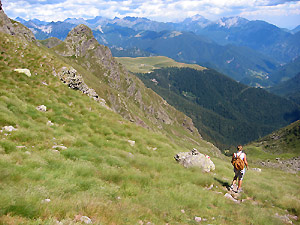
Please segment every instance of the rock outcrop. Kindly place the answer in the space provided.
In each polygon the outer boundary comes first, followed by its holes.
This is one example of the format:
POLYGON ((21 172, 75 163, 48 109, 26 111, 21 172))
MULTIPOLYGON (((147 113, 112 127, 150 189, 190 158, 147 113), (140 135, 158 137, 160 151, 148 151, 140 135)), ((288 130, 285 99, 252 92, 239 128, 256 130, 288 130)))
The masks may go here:
POLYGON ((36 41, 36 40, 31 30, 26 27, 20 23, 10 19, 7 16, 4 12, 2 6, 1 4, 0 16, 0 32, 6 33, 10 35, 19 37, 19 38, 24 40, 24 39, 30 42, 32 42, 36 41))
POLYGON ((53 73, 54 75, 59 77, 62 82, 68 85, 68 87, 72 89, 81 91, 82 93, 87 95, 91 98, 98 102, 99 104, 108 109, 110 108, 106 105, 106 101, 103 99, 99 97, 99 96, 94 89, 88 87, 85 83, 81 75, 73 68, 62 67, 60 71, 57 74, 54 70, 53 73))
POLYGON ((187 168, 194 167, 198 167, 202 169, 203 171, 208 172, 215 170, 215 166, 208 155, 206 155, 202 154, 195 149, 194 149, 189 152, 181 152, 175 155, 175 160, 185 167, 187 168))

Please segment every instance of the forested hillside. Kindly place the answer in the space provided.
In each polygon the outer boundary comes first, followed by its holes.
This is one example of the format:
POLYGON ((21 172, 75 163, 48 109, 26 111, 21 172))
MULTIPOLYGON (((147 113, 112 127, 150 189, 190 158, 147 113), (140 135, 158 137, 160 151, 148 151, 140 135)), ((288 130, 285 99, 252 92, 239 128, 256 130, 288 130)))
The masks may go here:
POLYGON ((201 71, 188 68, 166 68, 145 74, 137 74, 147 86, 153 89, 167 100, 169 104, 174 106, 191 117, 202 135, 215 143, 220 147, 224 148, 241 143, 243 144, 263 136, 300 118, 300 110, 299 106, 292 102, 269 93, 262 89, 258 88, 252 88, 242 84, 238 83, 214 70, 206 69, 201 71), (156 82, 153 82, 154 78, 156 82))

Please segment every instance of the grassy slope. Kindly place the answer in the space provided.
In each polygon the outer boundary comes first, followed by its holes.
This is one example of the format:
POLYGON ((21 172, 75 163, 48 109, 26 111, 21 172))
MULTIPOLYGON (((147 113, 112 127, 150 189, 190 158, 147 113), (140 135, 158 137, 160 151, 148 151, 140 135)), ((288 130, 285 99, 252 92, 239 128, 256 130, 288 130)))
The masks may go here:
MULTIPOLYGON (((72 56, 60 57, 61 60, 73 66, 83 77, 86 83, 98 93, 101 97, 105 99, 109 106, 116 111, 126 119, 134 121, 139 124, 140 120, 147 127, 154 130, 159 131, 176 139, 180 138, 184 142, 192 140, 194 142, 201 138, 198 132, 192 123, 191 119, 165 102, 166 101, 150 89, 146 88, 142 81, 135 76, 131 74, 120 64, 116 61, 113 57, 109 58, 109 49, 105 46, 101 45, 95 40, 96 43, 93 49, 86 52, 76 57, 71 53, 72 56), (101 51, 107 51, 105 57, 99 56, 97 52, 100 48, 101 51), (104 67, 103 64, 110 65, 110 70, 104 67), (98 61, 100 57, 103 59, 102 63, 98 61), (163 122, 170 119, 172 123, 163 122), (186 124, 186 128, 182 129, 184 124, 186 124), (194 130, 191 133, 190 129, 194 130)), ((68 44, 68 36, 65 42, 51 49, 56 52, 63 55, 70 50, 67 49, 68 44)), ((71 48, 77 48, 81 45, 85 45, 84 36, 87 35, 81 32, 79 36, 83 39, 74 43, 71 48)), ((92 38, 92 31, 87 27, 82 26, 91 36, 87 38, 92 38)))
POLYGON ((299 139, 300 133, 300 120, 299 120, 283 128, 252 143, 247 146, 247 151, 249 155, 257 160, 266 160, 268 159, 274 161, 277 157, 284 159, 295 157, 300 155, 300 143, 299 139))
POLYGON ((146 73, 151 72, 155 69, 159 69, 165 67, 188 67, 200 70, 206 69, 204 67, 194 64, 189 64, 181 63, 177 62, 170 58, 163 56, 156 56, 154 57, 139 57, 135 58, 125 57, 120 57, 116 58, 119 62, 123 64, 128 70, 134 73, 146 73))
MULTIPOLYGON (((0 114, 0 126, 11 125, 19 129, 5 136, 5 132, 0 133, 0 224, 55 224, 56 219, 65 224, 75 224, 75 215, 84 215, 90 217, 95 224, 137 224, 140 220, 146 223, 150 221, 155 224, 196 224, 193 217, 198 216, 208 219, 202 223, 217 224, 281 224, 280 219, 273 217, 277 213, 284 216, 286 208, 290 214, 300 214, 299 185, 298 175, 291 175, 277 170, 265 169, 259 176, 250 170, 246 176, 243 198, 249 197, 254 199, 238 205, 223 197, 225 191, 221 184, 226 185, 232 176, 232 168, 228 160, 212 157, 217 167, 213 173, 203 173, 196 169, 187 170, 174 162, 173 155, 180 151, 186 151, 196 145, 186 142, 179 142, 167 138, 162 133, 154 133, 123 120, 119 115, 105 109, 83 94, 68 88, 52 75, 52 68, 60 68, 65 65, 58 57, 49 53, 46 49, 42 49, 30 44, 26 45, 12 37, 0 33, 0 94, 0 114), (13 68, 29 68, 34 76, 30 77, 13 72, 13 68), (52 145, 61 144, 69 148, 58 153, 53 151, 52 145), (41 104, 47 105, 47 112, 39 112, 34 108, 41 104), (136 140, 135 146, 130 146, 127 140, 136 140), (53 122, 55 126, 46 126, 48 119, 53 122), (214 188, 210 190, 203 188, 214 183, 214 188), (41 203, 46 198, 52 199, 50 203, 41 203), (148 147, 158 147, 155 152, 148 147), (16 146, 27 146, 20 149, 16 146), (180 212, 184 209, 185 213, 180 212)), ((198 148, 205 153, 209 152, 211 146, 203 142, 198 148)))

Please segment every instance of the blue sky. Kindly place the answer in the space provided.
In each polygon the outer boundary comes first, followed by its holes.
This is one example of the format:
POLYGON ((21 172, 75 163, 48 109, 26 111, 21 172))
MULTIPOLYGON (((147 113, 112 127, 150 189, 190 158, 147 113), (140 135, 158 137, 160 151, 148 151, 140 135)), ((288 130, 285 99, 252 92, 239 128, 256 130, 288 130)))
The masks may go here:
POLYGON ((124 0, 34 0, 2 0, 3 7, 8 16, 12 18, 21 17, 27 20, 35 18, 45 21, 54 21, 63 20, 67 18, 79 18, 90 19, 99 16, 110 18, 129 16, 145 17, 153 20, 165 22, 176 21, 199 14, 210 20, 217 20, 222 17, 239 16, 252 20, 264 20, 280 27, 292 29, 300 24, 300 0, 124 0))

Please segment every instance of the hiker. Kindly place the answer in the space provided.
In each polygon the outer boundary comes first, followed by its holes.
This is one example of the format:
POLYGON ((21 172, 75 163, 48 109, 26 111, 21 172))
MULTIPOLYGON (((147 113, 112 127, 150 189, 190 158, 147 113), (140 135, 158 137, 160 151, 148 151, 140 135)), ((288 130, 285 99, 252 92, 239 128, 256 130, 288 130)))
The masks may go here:
POLYGON ((236 192, 238 193, 241 192, 241 187, 243 178, 245 174, 245 167, 246 165, 248 171, 248 163, 246 158, 246 154, 242 151, 243 149, 242 145, 238 145, 237 148, 237 152, 233 154, 231 162, 233 164, 234 168, 235 175, 233 179, 232 184, 230 187, 233 191, 234 185, 236 184, 237 178, 238 180, 238 187, 236 192))

